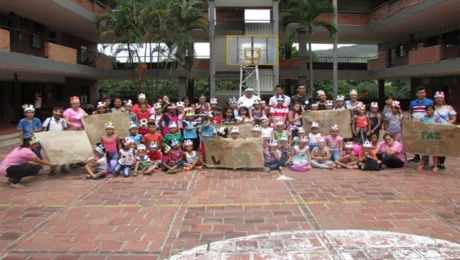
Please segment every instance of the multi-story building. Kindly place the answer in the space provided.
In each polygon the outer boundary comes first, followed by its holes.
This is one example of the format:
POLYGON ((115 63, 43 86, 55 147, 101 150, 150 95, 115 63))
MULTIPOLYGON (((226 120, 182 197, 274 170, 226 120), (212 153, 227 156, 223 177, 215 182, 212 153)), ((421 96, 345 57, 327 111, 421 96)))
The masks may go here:
MULTIPOLYGON (((0 115, 0 122, 7 123, 18 119, 21 115, 20 107, 23 103, 32 102, 34 91, 41 91, 44 95, 45 110, 56 104, 66 105, 70 95, 79 95, 84 103, 95 103, 97 99, 97 79, 130 79, 132 74, 121 66, 112 67, 110 59, 97 53, 98 38, 95 24, 96 14, 104 12, 104 5, 109 1, 83 0, 16 0, 0 2, 0 76, 1 91, 3 100, 0 115)), ((413 91, 417 86, 427 86, 431 95, 437 90, 445 91, 451 104, 460 111, 460 51, 460 25, 457 15, 460 5, 459 0, 338 0, 339 43, 368 44, 378 44, 378 56, 372 59, 345 57, 339 57, 339 79, 378 80, 379 98, 384 98, 384 79, 410 79, 413 91)), ((239 68, 226 65, 226 35, 278 35, 280 40, 285 39, 284 30, 279 22, 285 11, 285 2, 280 0, 208 0, 209 8, 203 15, 209 18, 209 35, 199 32, 192 32, 195 42, 210 42, 210 58, 199 59, 192 76, 196 78, 209 78, 212 96, 221 97, 234 96, 237 92, 222 91, 215 86, 220 79, 239 79, 239 68), (247 21, 244 14, 245 9, 265 9, 270 11, 270 19, 262 21, 247 21)), ((278 66, 264 66, 260 68, 262 94, 269 95, 277 83, 296 85, 299 77, 306 77, 309 73, 300 70, 299 59, 287 59, 281 55, 278 66)), ((332 79, 332 57, 320 57, 313 65, 315 79, 332 79)), ((330 43, 329 35, 319 28, 313 35, 313 43, 330 43)), ((179 94, 184 97, 187 73, 179 71, 179 94)), ((147 77, 165 77, 163 69, 147 71, 147 77)), ((332 20, 331 16, 325 15, 321 19, 332 20)))

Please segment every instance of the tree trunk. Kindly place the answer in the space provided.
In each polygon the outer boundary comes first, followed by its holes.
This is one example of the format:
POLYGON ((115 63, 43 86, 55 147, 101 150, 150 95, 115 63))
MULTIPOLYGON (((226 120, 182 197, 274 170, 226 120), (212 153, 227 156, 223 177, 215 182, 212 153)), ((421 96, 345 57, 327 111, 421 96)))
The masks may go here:
POLYGON ((310 99, 313 99, 314 88, 313 79, 313 54, 311 44, 311 35, 310 35, 308 40, 309 56, 309 87, 310 99))
POLYGON ((191 99, 191 102, 194 98, 195 84, 194 85, 195 81, 193 78, 189 78, 188 80, 187 78, 187 92, 186 94, 190 101, 191 99))
POLYGON ((299 52, 300 68, 301 76, 299 76, 299 85, 304 85, 306 84, 307 64, 307 52, 306 48, 307 42, 307 33, 304 31, 300 31, 299 34, 299 52))
POLYGON ((194 63, 195 59, 194 52, 194 44, 192 43, 187 45, 187 56, 192 58, 190 60, 191 64, 187 64, 190 65, 190 68, 187 68, 189 73, 189 77, 187 87, 187 97, 191 100, 195 99, 194 98, 194 94, 195 90, 194 85, 194 80, 192 76, 192 72, 194 68, 194 63))
MULTIPOLYGON (((335 34, 333 38, 334 41, 333 46, 333 97, 334 101, 336 100, 338 93, 338 60, 337 53, 338 33, 335 34)), ((333 19, 333 23, 336 28, 337 28, 338 13, 337 12, 337 0, 333 0, 334 12, 333 19)))

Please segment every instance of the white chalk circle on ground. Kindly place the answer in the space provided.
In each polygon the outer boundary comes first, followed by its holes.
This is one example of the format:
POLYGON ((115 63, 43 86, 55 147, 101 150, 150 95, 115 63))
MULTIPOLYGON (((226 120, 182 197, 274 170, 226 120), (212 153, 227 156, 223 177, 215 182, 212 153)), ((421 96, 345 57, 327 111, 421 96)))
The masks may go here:
POLYGON ((170 258, 172 260, 204 259, 214 260, 237 259, 460 259, 460 245, 452 242, 414 235, 381 231, 351 230, 328 230, 326 231, 301 231, 270 233, 236 238, 215 242, 184 251, 170 258))

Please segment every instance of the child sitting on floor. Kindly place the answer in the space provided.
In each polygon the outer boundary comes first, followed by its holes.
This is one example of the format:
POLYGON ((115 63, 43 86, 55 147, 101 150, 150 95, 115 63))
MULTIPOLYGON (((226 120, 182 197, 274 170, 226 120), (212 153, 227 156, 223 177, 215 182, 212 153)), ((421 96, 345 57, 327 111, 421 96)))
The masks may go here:
POLYGON ((140 144, 137 149, 136 163, 135 166, 132 176, 137 176, 138 173, 145 175, 151 175, 150 158, 147 154, 147 150, 145 145, 144 144, 140 144))
POLYGON ((292 161, 293 156, 294 156, 292 147, 289 144, 289 137, 287 136, 281 136, 280 138, 279 147, 280 152, 281 150, 282 157, 281 159, 283 166, 290 166, 292 161))
POLYGON ((368 141, 366 141, 363 145, 363 149, 360 153, 359 158, 359 164, 358 164, 363 171, 379 171, 380 169, 380 163, 378 160, 376 155, 373 150, 372 144, 368 141))
POLYGON ((308 137, 304 136, 298 140, 298 145, 295 145, 293 149, 294 150, 292 160, 292 164, 290 167, 293 171, 304 172, 305 172, 310 169, 310 154, 308 145, 308 137))
POLYGON ((311 165, 316 168, 329 169, 333 169, 335 166, 334 161, 333 163, 330 159, 330 153, 326 145, 325 139, 321 136, 316 137, 317 144, 317 148, 315 146, 311 154, 311 165))
POLYGON ((99 143, 97 143, 95 148, 94 151, 94 157, 93 162, 86 161, 85 169, 87 173, 86 178, 89 179, 97 179, 103 177, 105 177, 108 172, 107 168, 108 166, 106 154, 107 152, 103 145, 99 143))
POLYGON ((311 133, 308 134, 309 144, 310 152, 312 152, 314 148, 318 146, 317 143, 317 138, 322 136, 321 135, 319 132, 319 124, 316 122, 312 122, 311 129, 311 133))
POLYGON ((282 156, 281 152, 278 148, 278 144, 276 140, 270 140, 268 146, 264 151, 264 171, 269 172, 267 171, 278 169, 278 170, 282 170, 281 160, 281 156, 282 156))
POLYGON ((129 177, 130 175, 131 167, 134 166, 136 153, 132 146, 133 143, 132 140, 126 137, 121 143, 122 143, 122 147, 119 151, 119 158, 118 163, 115 168, 114 171, 117 176, 122 170, 124 178, 125 177, 129 177))
POLYGON ((279 144, 281 136, 287 136, 289 140, 290 138, 290 133, 289 131, 284 129, 285 123, 281 121, 277 121, 279 122, 276 122, 275 130, 272 135, 272 139, 276 140, 279 144))
MULTIPOLYGON (((149 148, 150 148, 147 154, 149 156, 151 164, 149 171, 149 175, 158 169, 159 169, 162 163, 162 155, 159 149, 158 148, 158 144, 154 142, 152 142, 151 144, 150 142, 149 148)), ((146 175, 148 174, 143 173, 146 175)))
POLYGON ((334 125, 331 126, 330 135, 326 136, 326 143, 331 154, 331 160, 335 162, 335 161, 339 160, 339 156, 341 151, 342 151, 343 139, 339 134, 339 130, 338 126, 334 124, 334 125))
POLYGON ((196 151, 193 150, 193 141, 189 140, 184 141, 185 152, 185 156, 184 171, 189 171, 194 169, 201 170, 201 161, 196 151))
POLYGON ((351 142, 347 142, 344 147, 344 149, 340 154, 339 159, 335 162, 337 166, 337 168, 358 169, 358 159, 353 153, 353 143, 351 142))
POLYGON ((183 166, 184 166, 184 160, 183 162, 184 153, 181 149, 179 144, 177 140, 173 139, 171 142, 171 148, 169 152, 168 154, 167 152, 167 157, 166 161, 164 160, 163 159, 164 165, 164 166, 167 170, 168 175, 169 174, 173 174, 177 173, 181 171, 183 166))

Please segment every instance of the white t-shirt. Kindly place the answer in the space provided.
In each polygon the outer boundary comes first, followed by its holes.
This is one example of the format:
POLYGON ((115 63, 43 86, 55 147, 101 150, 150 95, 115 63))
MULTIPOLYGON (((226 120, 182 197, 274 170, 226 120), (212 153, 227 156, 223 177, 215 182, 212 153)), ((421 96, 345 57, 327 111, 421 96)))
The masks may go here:
POLYGON ((120 158, 118 161, 119 164, 125 166, 133 165, 135 161, 134 153, 132 148, 128 151, 126 151, 122 149, 119 150, 120 154, 120 158))
POLYGON ((57 120, 53 117, 49 117, 51 118, 47 118, 43 124, 43 127, 49 131, 62 131, 66 129, 67 128, 67 124, 65 120, 66 119, 60 118, 60 120, 59 121, 55 121, 57 120))
POLYGON ((192 151, 192 154, 190 154, 187 152, 185 152, 186 159, 187 163, 191 164, 192 163, 197 159, 196 152, 194 151, 192 151))
POLYGON ((238 103, 239 107, 244 106, 248 108, 251 108, 253 105, 255 100, 260 99, 257 95, 254 95, 250 98, 248 98, 244 95, 238 99, 238 103))
POLYGON ((105 156, 100 157, 102 158, 97 159, 97 163, 99 164, 96 168, 100 169, 105 170, 108 168, 107 157, 105 156))
MULTIPOLYGON (((277 105, 277 96, 275 95, 276 96, 272 96, 269 101, 269 106, 273 106, 277 105)), ((289 106, 291 101, 291 98, 288 96, 283 94, 284 100, 284 104, 285 106, 289 106)))
POLYGON ((309 145, 317 145, 317 137, 321 136, 321 134, 320 133, 316 134, 310 133, 308 135, 309 141, 309 145))
POLYGON ((265 128, 262 127, 261 136, 263 138, 272 138, 273 128, 269 127, 265 128))

